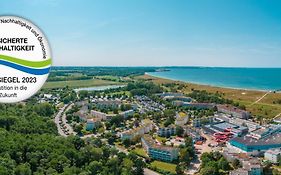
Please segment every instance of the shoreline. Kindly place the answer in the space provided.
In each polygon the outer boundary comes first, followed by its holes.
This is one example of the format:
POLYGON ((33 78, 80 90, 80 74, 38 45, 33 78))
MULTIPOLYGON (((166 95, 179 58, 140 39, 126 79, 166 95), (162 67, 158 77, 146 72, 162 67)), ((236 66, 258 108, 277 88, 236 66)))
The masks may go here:
POLYGON ((263 91, 259 90, 231 88, 212 86, 208 85, 196 84, 182 81, 178 80, 173 80, 150 75, 146 73, 144 75, 136 77, 136 79, 147 81, 150 81, 159 85, 172 83, 185 85, 179 92, 186 94, 190 94, 193 90, 200 90, 200 91, 204 90, 210 93, 218 93, 222 94, 224 98, 233 100, 233 101, 246 106, 246 109, 250 112, 255 116, 261 116, 267 119, 272 119, 281 112, 281 104, 275 102, 281 99, 281 92, 279 91, 274 93, 273 91, 269 92, 270 91, 263 91), (268 94, 265 96, 263 95, 268 94))
POLYGON ((189 84, 201 86, 205 86, 215 88, 229 89, 238 90, 248 91, 265 92, 272 92, 281 93, 281 91, 279 90, 268 90, 270 89, 266 90, 257 89, 245 88, 231 87, 225 86, 221 86, 206 84, 198 82, 192 82, 188 81, 180 80, 164 77, 152 75, 148 72, 145 72, 145 75, 156 78, 168 80, 180 82, 189 84))

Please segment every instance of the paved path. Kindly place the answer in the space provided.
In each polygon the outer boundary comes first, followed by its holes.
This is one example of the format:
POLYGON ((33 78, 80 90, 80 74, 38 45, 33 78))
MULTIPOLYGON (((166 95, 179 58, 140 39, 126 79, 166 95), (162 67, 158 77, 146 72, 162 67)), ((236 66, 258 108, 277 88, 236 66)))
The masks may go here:
POLYGON ((257 100, 250 105, 253 105, 257 103, 263 99, 265 97, 273 91, 269 91, 266 93, 261 97, 257 100))
POLYGON ((281 113, 280 113, 276 115, 272 120, 273 120, 281 116, 281 113))

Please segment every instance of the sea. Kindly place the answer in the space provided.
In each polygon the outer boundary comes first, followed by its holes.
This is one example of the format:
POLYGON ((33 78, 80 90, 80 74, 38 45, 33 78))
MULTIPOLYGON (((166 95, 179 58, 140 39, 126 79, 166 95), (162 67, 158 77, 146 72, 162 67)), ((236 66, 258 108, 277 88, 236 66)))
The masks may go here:
POLYGON ((232 68, 210 67, 167 67, 169 68, 164 68, 159 71, 153 72, 149 72, 146 74, 153 76, 167 79, 176 80, 198 84, 208 85, 213 86, 230 88, 245 89, 253 90, 270 91, 268 90, 275 91, 281 91, 281 68, 232 68))

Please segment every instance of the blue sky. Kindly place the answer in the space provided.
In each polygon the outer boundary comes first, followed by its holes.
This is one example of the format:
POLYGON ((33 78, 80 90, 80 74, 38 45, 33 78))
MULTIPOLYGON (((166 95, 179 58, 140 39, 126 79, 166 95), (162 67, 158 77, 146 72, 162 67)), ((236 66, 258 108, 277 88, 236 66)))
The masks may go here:
POLYGON ((0 1, 0 14, 22 16, 36 23, 45 33, 50 41, 53 53, 53 59, 54 65, 75 66, 174 66, 210 66, 245 67, 281 67, 281 1, 275 0, 13 0, 13 1, 0 1))

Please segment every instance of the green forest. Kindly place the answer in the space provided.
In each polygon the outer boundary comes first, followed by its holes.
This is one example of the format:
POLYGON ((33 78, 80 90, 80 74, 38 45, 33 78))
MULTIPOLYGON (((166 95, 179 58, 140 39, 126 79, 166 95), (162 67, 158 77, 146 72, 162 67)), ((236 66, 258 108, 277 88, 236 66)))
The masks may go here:
POLYGON ((57 130, 52 117, 55 112, 54 108, 49 103, 36 104, 26 103, 20 104, 0 104, 0 175, 56 175, 56 174, 71 175, 75 174, 80 175, 92 175, 99 174, 103 175, 134 174, 143 174, 144 163, 136 155, 132 154, 127 155, 119 152, 115 149, 108 145, 103 144, 100 139, 93 139, 83 140, 78 137, 72 136, 65 138, 57 135, 57 130))

